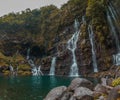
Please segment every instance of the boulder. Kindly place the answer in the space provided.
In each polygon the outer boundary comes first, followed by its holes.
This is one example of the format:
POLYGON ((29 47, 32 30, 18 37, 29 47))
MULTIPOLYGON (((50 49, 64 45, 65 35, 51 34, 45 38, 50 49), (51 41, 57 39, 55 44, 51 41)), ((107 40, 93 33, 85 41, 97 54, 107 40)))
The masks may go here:
POLYGON ((67 87, 65 86, 59 86, 61 87, 57 87, 51 90, 47 95, 44 100, 56 100, 61 97, 64 92, 66 91, 67 87))
POLYGON ((75 100, 77 99, 73 96, 70 96, 72 97, 68 100, 75 100))
POLYGON ((85 87, 80 87, 76 89, 73 95, 77 100, 94 100, 93 95, 93 91, 92 91, 89 89, 85 87))
POLYGON ((103 94, 101 93, 107 93, 107 91, 106 87, 100 84, 97 84, 97 85, 94 89, 95 92, 103 94))
POLYGON ((109 78, 108 80, 107 78, 107 85, 112 86, 112 84, 113 78, 109 78))
POLYGON ((96 100, 105 100, 107 99, 103 96, 101 96, 96 100))
POLYGON ((79 87, 85 87, 91 89, 92 91, 94 87, 93 83, 86 79, 82 78, 74 78, 76 79, 72 80, 71 84, 69 85, 68 90, 69 90, 73 91, 79 87))
POLYGON ((120 85, 119 85, 115 87, 110 91, 110 92, 108 96, 108 99, 106 100, 120 100, 120 85))
POLYGON ((60 100, 70 100, 70 99, 73 94, 74 93, 67 91, 69 92, 65 92, 62 96, 60 100))

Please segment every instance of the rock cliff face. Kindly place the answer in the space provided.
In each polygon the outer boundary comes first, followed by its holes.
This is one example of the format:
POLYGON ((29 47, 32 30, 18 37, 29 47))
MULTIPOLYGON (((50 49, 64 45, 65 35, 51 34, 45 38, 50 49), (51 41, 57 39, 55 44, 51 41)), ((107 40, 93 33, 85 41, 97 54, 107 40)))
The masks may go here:
MULTIPOLYGON (((19 69, 21 73, 27 71, 25 74, 31 73, 31 68, 27 61, 26 57, 28 48, 30 48, 30 58, 34 61, 37 66, 41 64, 41 70, 42 70, 44 74, 49 74, 51 64, 52 60, 52 57, 56 57, 56 61, 55 72, 56 75, 69 75, 70 69, 71 64, 72 66, 72 54, 67 48, 67 41, 71 38, 74 33, 74 29, 73 24, 75 18, 79 19, 80 25, 81 33, 78 40, 77 45, 75 52, 77 63, 79 70, 79 74, 82 75, 87 75, 93 73, 93 71, 92 48, 90 41, 88 30, 89 23, 91 26, 92 24, 94 35, 94 42, 95 48, 96 58, 98 69, 100 72, 105 71, 109 71, 109 70, 113 64, 113 55, 118 53, 117 50, 115 42, 116 41, 114 37, 113 32, 110 31, 109 25, 107 19, 107 13, 108 5, 112 5, 112 6, 117 13, 117 27, 120 27, 120 17, 119 4, 120 4, 119 0, 111 0, 113 1, 105 0, 70 0, 67 4, 63 5, 61 9, 56 11, 53 15, 51 13, 50 18, 54 18, 56 14, 57 17, 57 12, 59 12, 58 15, 61 14, 61 16, 59 19, 59 23, 57 19, 56 20, 56 24, 51 22, 50 25, 45 24, 48 29, 50 28, 49 32, 46 29, 45 33, 41 31, 40 30, 41 34, 36 33, 36 35, 29 35, 32 33, 28 33, 25 37, 25 35, 21 35, 20 31, 16 34, 10 34, 8 30, 8 29, 4 30, 8 32, 4 38, 0 40, 0 49, 1 55, 0 60, 1 72, 5 72, 10 69, 7 67, 11 64, 14 66, 18 66, 19 69), (18 59, 22 56, 22 59, 16 61, 18 55, 18 59), (49 27, 48 26, 55 24, 57 28, 53 26, 49 27), (44 37, 44 38, 41 36, 47 33, 44 37), (86 17, 83 19, 82 15, 86 17), (55 31, 52 29, 58 29, 55 31), (51 32, 50 36, 48 33, 51 32), (59 25, 57 27, 57 22, 59 25), (84 20, 85 22, 81 22, 84 20), (51 31, 53 30, 52 34, 51 31), (56 32, 56 34, 53 33, 56 32)), ((115 27, 117 31, 116 32, 118 39, 120 38, 120 34, 116 27, 115 27)), ((3 32, 2 28, 2 24, 0 24, 0 31, 3 32)), ((42 29, 37 26, 36 28, 43 30, 44 30, 44 26, 42 29)), ((34 12, 26 12, 29 13, 28 18, 30 13, 32 14, 34 12)), ((2 18, 3 22, 5 18, 5 17, 2 18)), ((27 32, 28 31, 23 31, 23 28, 22 30, 23 32, 27 32)), ((5 29, 4 26, 3 29, 5 29)))
MULTIPOLYGON (((108 5, 107 2, 101 1, 93 1, 93 2, 89 0, 88 3, 86 10, 86 19, 87 23, 85 24, 81 24, 81 34, 77 43, 77 48, 75 52, 76 53, 78 68, 79 66, 79 74, 84 75, 91 74, 89 73, 93 72, 93 67, 92 62, 93 64, 92 58, 92 54, 91 50, 92 48, 90 42, 89 36, 87 28, 88 28, 88 23, 91 23, 92 21, 94 34, 94 39, 96 51, 96 57, 99 71, 108 71, 113 65, 113 55, 117 53, 117 50, 115 46, 115 39, 112 32, 110 32, 109 25, 108 25, 106 12, 107 6, 108 5), (98 6, 100 7, 97 7, 98 6)), ((70 38, 71 34, 67 33, 66 32, 67 38, 63 37, 67 40, 64 40, 59 41, 56 48, 55 49, 59 50, 55 52, 52 55, 57 57, 56 66, 56 74, 59 75, 68 75, 70 70, 70 66, 72 65, 72 56, 71 52, 66 48, 67 44, 66 44, 68 39, 70 38), (55 53, 57 52, 57 54, 55 53), (59 56, 58 54, 59 52, 59 56)), ((110 3, 114 6, 112 7, 117 7, 117 6, 113 4, 118 1, 113 1, 110 3)), ((73 28, 69 29, 72 30, 73 30, 73 28)), ((119 38, 119 34, 117 34, 118 36, 119 38)), ((109 1, 108 2, 109 4, 109 1)), ((44 65, 43 66, 44 68, 44 65)))

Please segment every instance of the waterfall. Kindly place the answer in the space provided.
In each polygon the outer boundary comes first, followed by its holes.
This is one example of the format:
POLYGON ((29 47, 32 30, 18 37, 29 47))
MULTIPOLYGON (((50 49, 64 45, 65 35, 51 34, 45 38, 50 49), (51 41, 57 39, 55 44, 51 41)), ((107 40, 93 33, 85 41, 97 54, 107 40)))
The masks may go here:
POLYGON ((56 57, 53 57, 52 60, 51 66, 50 70, 49 75, 55 75, 55 69, 56 61, 56 57))
POLYGON ((43 75, 43 74, 40 68, 42 67, 40 65, 37 69, 37 67, 33 67, 32 70, 32 75, 35 76, 43 75))
POLYGON ((12 65, 9 66, 11 75, 14 75, 14 69, 12 65))
POLYGON ((34 67, 32 69, 32 75, 34 76, 38 76, 37 69, 38 68, 34 67))
POLYGON ((75 30, 75 31, 72 37, 68 40, 67 45, 67 49, 71 51, 72 53, 73 58, 72 59, 72 65, 70 69, 70 76, 79 76, 77 63, 75 53, 75 51, 77 47, 77 43, 80 31, 79 28, 79 24, 78 20, 75 20, 74 26, 75 30))
POLYGON ((34 63, 35 62, 31 59, 30 58, 30 48, 28 48, 27 53, 27 58, 28 62, 32 69, 31 69, 33 77, 34 76, 43 75, 42 71, 41 70, 41 66, 37 67, 34 63))
POLYGON ((114 65, 119 66, 120 64, 120 43, 119 38, 117 34, 119 33, 120 35, 120 31, 118 23, 118 17, 117 13, 113 7, 111 3, 109 3, 107 13, 107 18, 110 29, 113 34, 113 36, 114 36, 117 49, 117 53, 114 55, 113 56, 113 64, 116 64, 114 65))
POLYGON ((43 75, 42 71, 41 70, 41 66, 38 67, 34 64, 33 60, 28 60, 28 62, 32 68, 32 75, 34 76, 43 75))
POLYGON ((27 53, 27 59, 31 58, 30 57, 30 48, 28 48, 27 53))
POLYGON ((92 56, 93 64, 93 68, 94 72, 98 72, 98 70, 96 58, 95 48, 94 39, 94 35, 93 30, 91 25, 89 25, 88 28, 89 37, 92 48, 92 56))
POLYGON ((82 16, 82 20, 83 24, 86 24, 85 16, 82 16))
POLYGON ((37 70, 38 75, 43 75, 42 71, 41 70, 41 66, 39 66, 37 70))
POLYGON ((11 75, 13 76, 17 76, 18 70, 18 66, 14 69, 12 65, 9 66, 9 67, 11 75))
POLYGON ((108 24, 109 24, 109 26, 112 33, 112 32, 115 39, 116 47, 117 47, 118 52, 120 52, 120 43, 118 38, 116 29, 115 30, 116 26, 114 25, 114 21, 117 22, 117 20, 113 12, 112 8, 110 6, 108 6, 108 11, 107 11, 107 20, 108 20, 108 24), (115 20, 113 21, 113 20, 115 20), (111 16, 112 15, 112 16, 111 16))
POLYGON ((115 39, 115 41, 118 52, 120 51, 120 48, 119 41, 118 37, 116 33, 117 33, 115 29, 115 27, 109 12, 107 10, 107 17, 110 29, 112 32, 115 39))
POLYGON ((9 67, 11 72, 15 71, 14 70, 11 64, 9 67))
POLYGON ((33 67, 32 70, 32 75, 35 76, 43 75, 42 70, 41 72, 41 67, 40 65, 37 69, 37 67, 33 67))
POLYGON ((109 6, 108 5, 108 10, 109 10, 111 14, 113 19, 115 20, 113 21, 116 21, 116 17, 111 7, 109 6))
POLYGON ((110 11, 110 13, 112 13, 112 17, 113 17, 115 24, 115 26, 119 34, 120 33, 120 29, 119 26, 120 24, 119 24, 119 13, 117 13, 117 10, 115 10, 115 8, 112 5, 111 3, 108 5, 108 8, 110 8, 108 9, 109 11, 110 11), (111 9, 111 10, 109 10, 109 9, 111 9), (114 16, 114 17, 113 17, 114 16))
POLYGON ((111 2, 110 2, 108 6, 108 10, 112 13, 112 17, 113 15, 114 17, 115 22, 117 18, 118 20, 118 16, 117 12, 112 5, 111 2))
POLYGON ((120 64, 120 53, 115 54, 117 55, 113 55, 113 63, 114 65, 119 66, 120 64))

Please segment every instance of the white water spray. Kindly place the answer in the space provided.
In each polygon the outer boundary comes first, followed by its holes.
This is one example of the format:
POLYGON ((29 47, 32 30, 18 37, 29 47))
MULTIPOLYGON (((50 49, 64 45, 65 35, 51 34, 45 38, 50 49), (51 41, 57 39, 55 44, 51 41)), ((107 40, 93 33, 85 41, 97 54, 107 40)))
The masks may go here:
POLYGON ((32 75, 35 76, 43 75, 42 71, 41 70, 41 66, 37 67, 32 60, 28 60, 28 62, 32 68, 32 75))
POLYGON ((80 31, 79 28, 79 24, 78 20, 75 20, 74 26, 75 30, 75 32, 72 37, 68 40, 67 47, 72 53, 73 58, 72 59, 72 65, 70 69, 70 74, 68 75, 73 76, 79 76, 79 74, 78 70, 79 72, 78 68, 75 54, 75 51, 77 47, 77 43, 80 31))

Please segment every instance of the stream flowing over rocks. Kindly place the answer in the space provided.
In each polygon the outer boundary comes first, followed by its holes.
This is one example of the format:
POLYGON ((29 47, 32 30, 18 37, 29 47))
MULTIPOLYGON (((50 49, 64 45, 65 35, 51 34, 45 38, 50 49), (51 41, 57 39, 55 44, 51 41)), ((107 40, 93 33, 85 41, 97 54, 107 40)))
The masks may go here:
MULTIPOLYGON (((110 86, 107 84, 103 84, 108 81, 107 80, 106 78, 106 81, 104 77, 104 82, 100 83, 96 85, 95 85, 90 81, 84 78, 75 78, 75 80, 74 78, 68 87, 64 86, 60 86, 55 88, 50 91, 44 99, 45 100, 119 100, 120 98, 120 92, 119 94, 120 89, 120 85, 119 85, 115 87, 110 86)), ((102 78, 101 80, 103 80, 102 78)))

